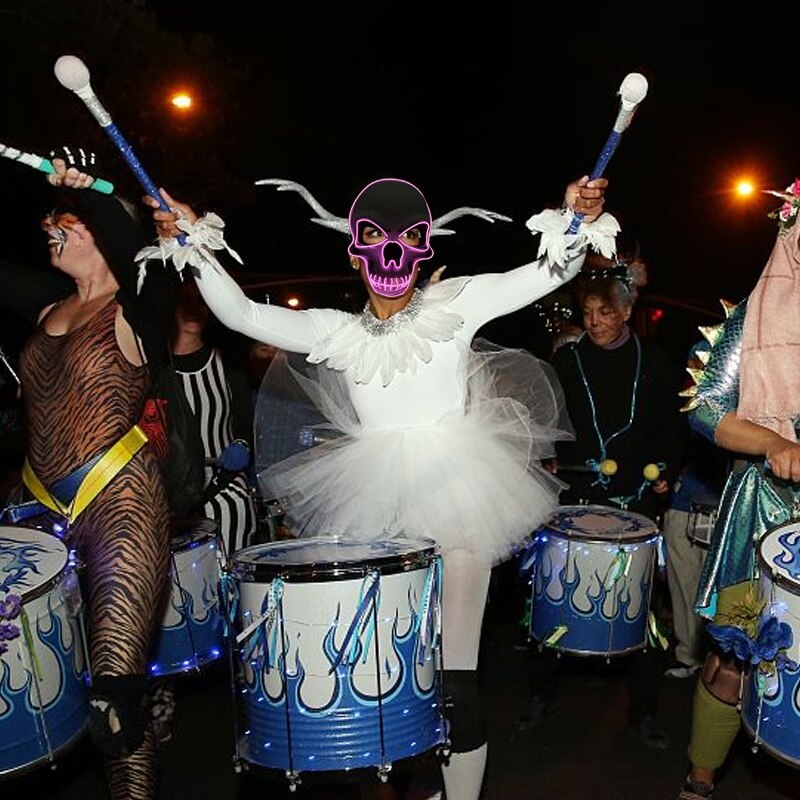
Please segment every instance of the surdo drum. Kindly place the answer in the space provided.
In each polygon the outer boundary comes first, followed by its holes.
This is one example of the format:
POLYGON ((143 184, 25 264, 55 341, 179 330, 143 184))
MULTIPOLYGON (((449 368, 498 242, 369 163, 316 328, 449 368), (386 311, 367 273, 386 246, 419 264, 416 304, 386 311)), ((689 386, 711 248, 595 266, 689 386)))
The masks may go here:
POLYGON ((334 537, 271 542, 238 551, 231 559, 238 611, 236 618, 244 685, 240 694, 247 731, 237 744, 241 757, 249 763, 284 771, 293 787, 302 771, 345 770, 375 766, 384 780, 393 761, 423 753, 446 741, 441 690, 441 645, 440 622, 441 557, 433 540, 394 538, 383 542, 362 543, 334 537))
POLYGON ((653 575, 660 535, 654 522, 641 514, 598 505, 561 506, 535 534, 525 551, 522 572, 530 572, 531 594, 530 637, 560 651, 580 655, 620 655, 644 648, 648 640, 648 619, 653 575))
POLYGON ((150 675, 157 676, 175 674, 199 669, 221 657, 225 651, 225 615, 223 611, 220 584, 224 558, 221 550, 217 523, 209 519, 199 519, 172 537, 168 595, 165 601, 160 625, 149 661, 150 675))
MULTIPOLYGON (((742 719, 745 729, 754 740, 755 746, 760 747, 779 760, 795 767, 800 767, 800 669, 788 667, 759 678, 759 669, 751 667, 743 685, 742 706, 742 719)), ((784 655, 796 664, 800 664, 800 521, 791 521, 768 532, 761 538, 758 548, 760 600, 765 603, 763 615, 771 615, 788 624, 792 631, 792 643, 784 655)))
POLYGON ((719 498, 712 496, 700 496, 691 498, 689 516, 687 522, 687 537, 694 543, 707 549, 710 544, 717 517, 719 498))
POLYGON ((75 742, 88 723, 88 675, 81 595, 77 571, 63 542, 54 536, 43 531, 12 526, 0 526, 0 610, 3 630, 0 651, 0 775, 12 775, 53 760, 57 754, 75 742))

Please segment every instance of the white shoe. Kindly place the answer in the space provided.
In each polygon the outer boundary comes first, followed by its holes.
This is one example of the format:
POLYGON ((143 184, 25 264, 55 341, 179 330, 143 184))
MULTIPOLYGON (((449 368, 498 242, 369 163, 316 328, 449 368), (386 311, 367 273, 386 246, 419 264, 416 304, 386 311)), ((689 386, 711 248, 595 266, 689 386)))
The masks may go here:
POLYGON ((701 668, 701 664, 688 665, 681 662, 674 662, 670 667, 666 669, 664 673, 665 677, 680 679, 689 678, 698 672, 701 668))

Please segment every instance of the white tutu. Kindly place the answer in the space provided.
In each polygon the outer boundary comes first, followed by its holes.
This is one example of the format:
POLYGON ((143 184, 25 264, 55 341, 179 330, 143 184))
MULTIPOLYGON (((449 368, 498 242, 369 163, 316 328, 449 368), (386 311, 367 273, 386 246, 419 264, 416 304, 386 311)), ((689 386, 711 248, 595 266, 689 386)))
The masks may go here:
POLYGON ((428 425, 370 430, 360 427, 337 371, 311 365, 295 356, 277 358, 264 378, 256 405, 256 455, 260 490, 265 497, 279 499, 286 510, 286 522, 297 536, 337 535, 368 541, 400 535, 429 537, 437 541, 443 551, 463 547, 495 563, 504 560, 553 513, 564 484, 538 464, 554 454, 554 441, 573 437, 564 409, 563 395, 551 367, 522 350, 505 350, 477 340, 469 361, 468 400, 465 410, 449 414, 428 425))

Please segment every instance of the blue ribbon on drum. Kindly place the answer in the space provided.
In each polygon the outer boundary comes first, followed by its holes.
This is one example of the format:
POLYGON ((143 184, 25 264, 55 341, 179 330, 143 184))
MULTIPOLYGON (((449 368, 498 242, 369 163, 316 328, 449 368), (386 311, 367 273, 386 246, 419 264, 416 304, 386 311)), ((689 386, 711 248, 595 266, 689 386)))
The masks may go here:
MULTIPOLYGON (((375 619, 380 603, 380 571, 371 569, 365 577, 360 590, 358 607, 330 669, 329 674, 334 672, 347 656, 346 664, 352 665, 359 659, 359 646, 364 636, 363 646, 360 650, 362 663, 366 662, 370 645, 375 632, 375 619)), ((435 559, 428 568, 419 610, 415 613, 414 634, 420 636, 420 642, 423 646, 418 649, 418 663, 424 663, 425 645, 438 637, 441 625, 436 603, 432 602, 441 584, 441 559, 435 559)))
POLYGON ((360 590, 358 607, 330 669, 329 674, 333 673, 343 660, 346 652, 350 648, 346 664, 354 664, 358 659, 358 647, 362 637, 366 632, 366 640, 361 652, 362 664, 366 662, 368 648, 375 630, 375 615, 371 612, 374 603, 376 609, 379 604, 380 596, 380 574, 378 570, 370 570, 365 577, 360 590), (354 636, 355 630, 360 627, 359 636, 354 636))
POLYGON ((240 645, 254 634, 259 633, 245 648, 242 654, 243 661, 249 660, 256 649, 260 644, 260 652, 258 656, 258 664, 259 670, 265 663, 268 669, 274 665, 269 653, 276 652, 278 628, 276 621, 282 598, 284 581, 277 576, 272 581, 265 597, 266 603, 262 608, 262 613, 239 633, 236 638, 236 643, 240 645))
POLYGON ((424 662, 425 652, 429 643, 433 644, 438 638, 441 632, 441 618, 438 605, 431 601, 440 594, 442 583, 442 563, 441 558, 435 558, 428 568, 420 610, 416 617, 414 633, 420 636, 417 661, 421 666, 424 662))
POLYGON ((223 634, 226 639, 229 637, 231 630, 235 628, 236 613, 237 615, 240 596, 237 583, 229 571, 224 570, 221 575, 219 584, 220 588, 220 596, 224 602, 223 619, 223 634))

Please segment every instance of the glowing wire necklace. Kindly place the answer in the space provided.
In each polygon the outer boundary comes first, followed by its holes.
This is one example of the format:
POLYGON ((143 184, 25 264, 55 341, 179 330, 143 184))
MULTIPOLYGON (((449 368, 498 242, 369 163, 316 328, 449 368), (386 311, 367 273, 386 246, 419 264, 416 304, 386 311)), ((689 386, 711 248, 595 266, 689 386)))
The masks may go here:
POLYGON ((597 472, 598 476, 592 485, 600 484, 607 486, 611 477, 600 470, 601 466, 607 459, 607 446, 614 439, 629 430, 633 423, 636 411, 637 394, 641 365, 641 346, 638 336, 633 332, 633 337, 636 347, 636 366, 632 389, 629 421, 623 427, 604 439, 599 427, 595 402, 577 347, 573 348, 578 367, 587 395, 591 411, 593 424, 600 446, 600 460, 587 459, 585 464, 597 472))

